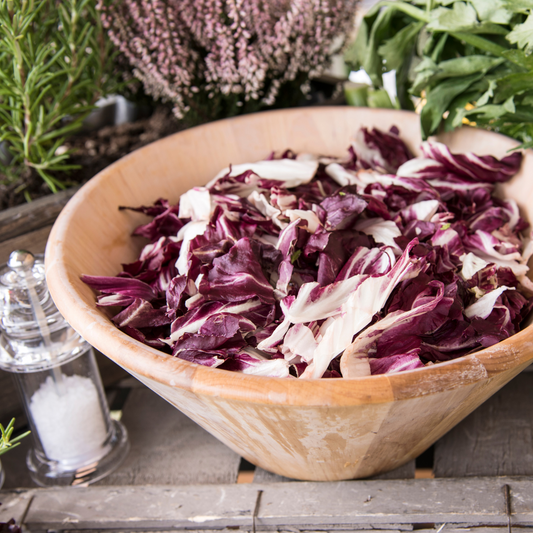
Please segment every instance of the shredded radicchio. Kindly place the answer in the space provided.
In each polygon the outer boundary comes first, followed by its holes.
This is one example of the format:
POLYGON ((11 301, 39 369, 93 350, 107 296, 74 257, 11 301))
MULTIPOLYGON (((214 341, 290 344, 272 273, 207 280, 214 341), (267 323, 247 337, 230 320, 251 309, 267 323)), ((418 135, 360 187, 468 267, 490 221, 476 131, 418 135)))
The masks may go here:
POLYGON ((527 227, 514 201, 493 195, 496 184, 510 179, 519 170, 522 155, 516 152, 500 160, 493 157, 451 153, 443 143, 423 143, 422 156, 414 159, 394 128, 387 132, 362 128, 349 148, 347 156, 341 159, 285 152, 260 162, 224 168, 206 187, 195 187, 183 195, 176 206, 160 199, 151 207, 123 207, 150 215, 154 219, 133 232, 150 240, 135 263, 125 265, 118 277, 83 276, 83 281, 99 293, 98 305, 123 307, 112 319, 121 330, 142 342, 190 362, 256 375, 311 378, 356 377, 414 369, 452 359, 494 344, 516 333, 532 306, 533 284, 526 276, 533 245, 521 236, 527 227))

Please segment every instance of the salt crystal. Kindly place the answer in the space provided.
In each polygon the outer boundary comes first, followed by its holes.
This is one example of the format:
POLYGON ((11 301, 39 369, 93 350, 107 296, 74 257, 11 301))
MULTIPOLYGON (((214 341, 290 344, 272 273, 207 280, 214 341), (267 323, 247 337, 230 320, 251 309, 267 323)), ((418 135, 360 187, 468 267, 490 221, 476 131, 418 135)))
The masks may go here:
POLYGON ((91 379, 77 375, 63 376, 61 382, 56 383, 49 375, 32 397, 30 403, 30 411, 46 456, 49 459, 61 462, 75 463, 81 465, 87 462, 100 459, 106 452, 104 445, 107 435, 106 427, 101 408, 97 390, 91 379))

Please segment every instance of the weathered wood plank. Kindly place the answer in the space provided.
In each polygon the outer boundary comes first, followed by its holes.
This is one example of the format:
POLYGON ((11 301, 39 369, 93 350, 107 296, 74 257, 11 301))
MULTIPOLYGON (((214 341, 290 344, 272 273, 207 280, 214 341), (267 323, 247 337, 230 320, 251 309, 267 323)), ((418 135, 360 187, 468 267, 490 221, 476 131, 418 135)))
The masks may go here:
POLYGON ((292 528, 316 530, 364 529, 369 525, 378 529, 390 529, 383 524, 447 524, 452 527, 463 524, 505 527, 508 521, 503 486, 510 485, 512 518, 512 526, 533 526, 533 478, 470 478, 465 479, 413 480, 379 480, 318 483, 314 482, 187 486, 91 487, 74 490, 62 489, 37 490, 26 518, 26 525, 31 530, 56 529, 172 529, 205 529, 238 528, 251 529, 253 515, 255 510, 257 528, 292 528))
MULTIPOLYGON (((448 526, 441 530, 444 533, 508 533, 508 528, 498 527, 493 527, 475 526, 456 528, 448 526)), ((377 529, 370 527, 359 526, 358 529, 343 529, 342 533, 366 533, 370 530, 374 533, 400 533, 401 530, 396 529, 377 529)), ((303 529, 301 528, 292 527, 285 529, 281 528, 277 529, 277 533, 329 533, 329 530, 303 529)), ((441 525, 436 525, 431 529, 417 529, 415 533, 437 533, 441 525)), ((85 533, 107 533, 111 530, 84 530, 85 533)), ((533 532, 533 528, 521 527, 519 533, 529 533, 533 532)), ((234 529, 218 529, 216 533, 234 533, 234 529)), ((205 533, 210 530, 196 530, 187 529, 186 533, 205 533)), ((158 530, 158 533, 165 533, 176 532, 176 529, 158 530)), ((240 528, 240 533, 252 533, 253 530, 240 528)), ((132 530, 113 530, 113 533, 127 533, 132 530)), ((76 530, 63 530, 63 533, 68 533, 76 530)))
POLYGON ((12 208, 0 211, 0 242, 5 241, 52 224, 68 201, 79 188, 77 187, 46 196, 29 203, 12 208))
POLYGON ((52 227, 52 225, 46 225, 36 230, 29 232, 11 239, 0 241, 0 264, 6 263, 12 251, 22 249, 27 250, 35 254, 44 253, 48 237, 52 227))
POLYGON ((25 517, 31 503, 33 497, 33 493, 31 490, 27 491, 8 491, 2 490, 0 493, 0 522, 7 522, 11 519, 15 520, 17 524, 21 524, 25 517))
POLYGON ((414 479, 415 475, 416 465, 414 459, 404 465, 395 469, 373 477, 372 479, 381 480, 387 480, 410 479, 414 479))
POLYGON ((128 430, 131 447, 128 457, 120 468, 100 483, 107 485, 144 485, 148 484, 169 485, 184 485, 200 483, 235 483, 237 479, 240 457, 152 391, 144 387, 131 390, 123 409, 122 421, 128 430))
MULTIPOLYGON (((362 532, 366 533, 370 530, 374 533, 400 533, 400 530, 390 529, 377 529, 360 527, 359 529, 342 529, 343 533, 355 533, 362 532)), ((329 530, 302 529, 294 527, 285 529, 281 528, 276 530, 279 533, 327 533, 329 530)), ((507 531, 500 528, 484 528, 484 533, 504 533, 507 531)), ((189 533, 205 533, 211 530, 194 529, 180 530, 189 533)), ((235 533, 234 529, 223 528, 217 530, 217 533, 235 533)), ((462 530, 447 530, 443 533, 468 533, 469 530, 460 529, 462 530)), ((101 533, 111 531, 110 530, 84 530, 85 533, 101 533)), ((176 529, 164 530, 157 529, 158 533, 174 532, 181 531, 176 529)), ((240 528, 239 533, 252 533, 254 529, 244 529, 240 528)), ((418 530, 417 533, 435 533, 435 529, 431 530, 418 530)), ((113 530, 113 533, 127 533, 132 530, 113 530)), ((63 530, 63 533, 68 533, 75 530, 63 530)), ((529 533, 527 527, 522 532, 529 533)), ((476 528, 475 533, 479 533, 476 528)))
MULTIPOLYGON (((33 488, 37 487, 29 475, 29 471, 26 465, 26 457, 28 452, 33 445, 31 435, 22 440, 20 445, 11 450, 8 454, 2 455, 1 459, 5 472, 4 489, 12 489, 33 488)), ((1 497, 0 502, 2 502, 1 497)))
POLYGON ((19 419, 23 417, 23 408, 12 375, 6 371, 0 370, 0 423, 7 424, 11 418, 15 417, 19 419))
POLYGON ((533 475, 533 410, 531 406, 533 402, 533 373, 528 372, 520 374, 436 443, 433 469, 436 477, 488 476, 493 475, 533 475))
POLYGON ((263 469, 257 466, 254 472, 253 482, 254 484, 261 483, 271 483, 292 482, 296 482, 297 480, 278 475, 263 469))
MULTIPOLYGON (((415 475, 415 462, 414 460, 398 468, 371 478, 372 479, 386 480, 389 479, 414 479, 415 475)), ((265 483, 286 482, 297 481, 292 479, 272 473, 261 468, 257 467, 254 474, 253 483, 265 483)))
POLYGON ((94 350, 96 360, 101 377, 104 388, 112 387, 119 382, 130 377, 130 374, 106 356, 97 350, 94 350))

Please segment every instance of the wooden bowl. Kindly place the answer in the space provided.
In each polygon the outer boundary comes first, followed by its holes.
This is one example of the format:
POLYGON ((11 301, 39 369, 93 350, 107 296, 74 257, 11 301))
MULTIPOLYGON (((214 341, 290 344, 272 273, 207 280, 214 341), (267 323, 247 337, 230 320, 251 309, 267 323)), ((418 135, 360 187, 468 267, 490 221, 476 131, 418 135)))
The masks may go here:
MULTIPOLYGON (((193 186, 204 184, 226 165, 263 159, 273 150, 287 149, 334 155, 345 155, 351 136, 362 126, 388 129, 395 124, 414 153, 419 153, 419 117, 409 112, 343 107, 296 109, 262 113, 216 122, 179 133, 134 152, 98 174, 73 197, 55 223, 46 251, 47 279, 54 301, 71 325, 96 347, 247 460, 274 473, 302 480, 340 480, 367 477, 400 466, 416 457, 518 373, 533 359, 532 325, 499 344, 455 360, 412 371, 354 379, 297 380, 251 376, 197 365, 158 352, 121 333, 95 304, 94 292, 80 280, 80 275, 114 275, 121 270, 120 264, 135 260, 142 246, 141 239, 129 237, 134 227, 148 220, 142 215, 116 209, 120 205, 146 205, 162 196, 175 203, 181 194, 193 186)), ((506 137, 467 127, 441 138, 453 151, 502 156, 517 143, 506 137)), ((526 219, 533 220, 533 160, 533 155, 527 153, 520 173, 502 189, 504 194, 518 202, 526 219)))

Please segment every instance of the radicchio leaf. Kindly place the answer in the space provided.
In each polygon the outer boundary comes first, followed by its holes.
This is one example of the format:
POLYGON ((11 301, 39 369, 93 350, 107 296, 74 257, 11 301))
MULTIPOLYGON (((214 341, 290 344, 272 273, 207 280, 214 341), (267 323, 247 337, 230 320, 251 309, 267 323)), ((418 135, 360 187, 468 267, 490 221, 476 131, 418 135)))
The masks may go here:
POLYGON ((117 278, 83 276, 85 282, 99 292, 98 305, 123 308, 113 319, 120 329, 139 341, 187 361, 228 370, 273 377, 334 378, 356 376, 407 370, 452 359, 495 343, 516 333, 533 304, 533 282, 526 277, 528 260, 533 254, 533 241, 519 235, 527 226, 520 216, 516 202, 494 196, 495 185, 510 178, 519 168, 521 157, 519 152, 502 158, 451 153, 445 145, 424 143, 422 157, 414 159, 394 128, 390 132, 362 129, 344 157, 292 153, 272 154, 267 161, 227 167, 205 187, 195 187, 183 195, 176 206, 160 199, 152 206, 125 208, 153 217, 153 221, 138 227, 134 234, 150 239, 135 262, 125 265, 117 278))

